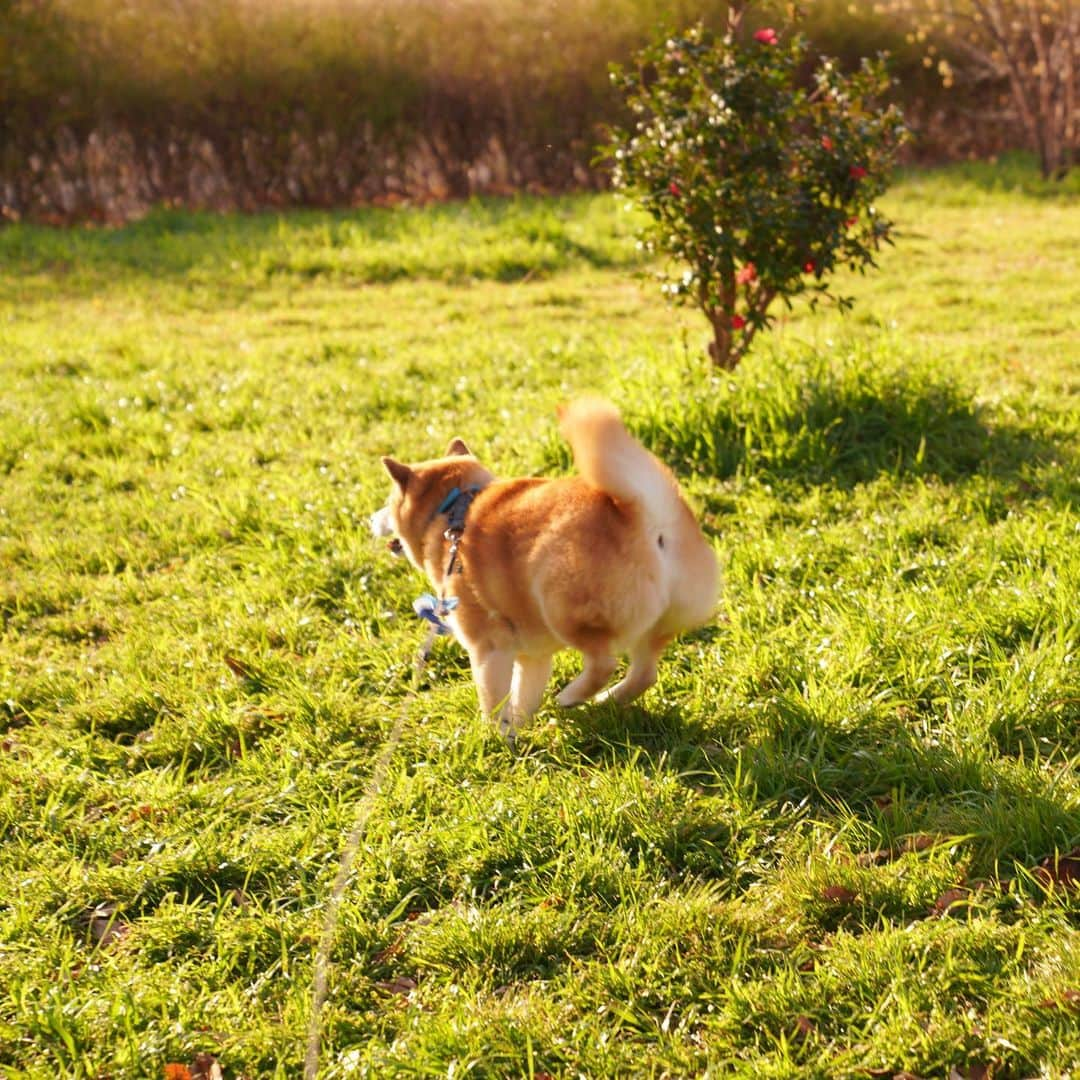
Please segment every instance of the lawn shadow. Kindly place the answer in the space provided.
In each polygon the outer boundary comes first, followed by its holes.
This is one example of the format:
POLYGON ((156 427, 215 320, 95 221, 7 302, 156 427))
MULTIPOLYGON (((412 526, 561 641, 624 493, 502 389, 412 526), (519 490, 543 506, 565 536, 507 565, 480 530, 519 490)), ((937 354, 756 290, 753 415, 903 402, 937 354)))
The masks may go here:
MULTIPOLYGON (((726 743, 722 717, 707 726, 687 718, 677 706, 665 703, 657 707, 594 705, 578 712, 560 751, 595 769, 621 769, 630 764, 650 776, 669 775, 696 792, 746 804, 742 816, 766 819, 774 831, 806 818, 841 832, 856 824, 859 834, 874 838, 871 849, 910 835, 962 838, 963 862, 973 877, 989 878, 1008 873, 1013 862, 1029 867, 1056 850, 1070 850, 1080 839, 1080 823, 1066 791, 1045 792, 1020 762, 988 752, 987 747, 949 745, 919 734, 909 723, 892 716, 875 715, 841 725, 823 721, 802 700, 786 696, 774 701, 771 717, 726 743)), ((697 809, 685 812, 671 858, 673 872, 727 879, 739 887, 728 844, 735 834, 730 822, 697 809)))
POLYGON ((764 730, 738 747, 707 756, 712 766, 726 772, 737 768, 740 776, 766 804, 805 806, 816 821, 835 821, 838 827, 854 818, 871 834, 899 836, 914 834, 963 837, 968 868, 974 877, 991 877, 1015 860, 1029 865, 1059 847, 1066 849, 1076 843, 1080 823, 1065 791, 1048 794, 1021 763, 988 751, 988 747, 946 742, 914 730, 911 721, 881 714, 841 725, 830 724, 788 696, 776 703, 774 714, 764 730))

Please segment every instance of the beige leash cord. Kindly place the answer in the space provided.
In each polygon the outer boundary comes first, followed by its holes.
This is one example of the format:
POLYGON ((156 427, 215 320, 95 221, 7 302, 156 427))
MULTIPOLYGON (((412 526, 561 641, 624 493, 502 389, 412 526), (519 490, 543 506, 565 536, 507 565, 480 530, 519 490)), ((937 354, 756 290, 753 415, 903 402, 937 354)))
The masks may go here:
POLYGON ((426 640, 414 660, 411 688, 401 705, 394 725, 381 751, 357 809, 355 821, 342 852, 337 873, 327 904, 315 959, 311 1010, 304 1067, 304 1080, 317 1080, 322 1032, 322 1013, 328 994, 328 985, 331 966, 330 956, 336 935, 340 907, 373 806, 382 789, 392 756, 400 740, 406 715, 419 690, 420 680, 424 672, 437 631, 435 626, 430 626, 426 640))

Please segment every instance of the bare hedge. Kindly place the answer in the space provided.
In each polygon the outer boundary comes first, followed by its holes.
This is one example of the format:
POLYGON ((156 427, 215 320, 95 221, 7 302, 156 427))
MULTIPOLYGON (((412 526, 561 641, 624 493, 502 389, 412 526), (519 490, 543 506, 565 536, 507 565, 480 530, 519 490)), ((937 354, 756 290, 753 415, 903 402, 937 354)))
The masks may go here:
MULTIPOLYGON (((0 214, 53 221, 129 219, 155 204, 242 210, 291 205, 331 206, 443 198, 518 190, 551 191, 604 185, 607 177, 591 163, 605 124, 621 118, 606 72, 609 61, 622 61, 662 28, 722 20, 726 6, 716 0, 281 0, 0 0, 0 214)), ((900 27, 874 15, 872 5, 821 0, 807 27, 816 46, 848 63, 884 47, 894 52, 900 93, 920 137, 916 152, 925 157, 957 156, 998 150, 1015 138, 1007 121, 956 91, 945 95, 900 27)))

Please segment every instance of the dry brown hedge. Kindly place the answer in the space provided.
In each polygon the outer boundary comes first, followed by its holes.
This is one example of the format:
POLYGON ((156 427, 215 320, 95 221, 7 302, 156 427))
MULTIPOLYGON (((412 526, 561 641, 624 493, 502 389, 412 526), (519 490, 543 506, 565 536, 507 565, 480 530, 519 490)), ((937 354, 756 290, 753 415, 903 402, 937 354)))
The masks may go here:
MULTIPOLYGON (((125 220, 157 203, 227 210, 293 205, 328 206, 429 199, 518 190, 563 190, 604 184, 604 175, 591 164, 604 124, 618 118, 619 108, 607 78, 607 63, 622 60, 661 28, 722 19, 726 5, 712 0, 275 0, 0 0, 0 210, 7 218, 125 220)), ((848 63, 883 46, 896 52, 902 95, 922 135, 921 154, 941 156, 995 149, 1009 137, 1006 128, 957 122, 965 107, 962 97, 943 98, 899 29, 874 16, 870 4, 817 3, 808 29, 817 45, 848 63)))

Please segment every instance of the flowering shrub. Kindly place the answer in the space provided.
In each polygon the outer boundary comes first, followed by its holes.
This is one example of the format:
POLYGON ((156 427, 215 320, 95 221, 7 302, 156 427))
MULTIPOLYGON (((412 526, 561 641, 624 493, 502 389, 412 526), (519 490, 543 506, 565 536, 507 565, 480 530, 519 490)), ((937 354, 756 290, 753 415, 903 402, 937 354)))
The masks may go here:
MULTIPOLYGON (((863 61, 860 71, 846 76, 828 59, 818 63, 807 86, 799 75, 810 66, 806 39, 767 27, 744 34, 741 8, 734 4, 726 35, 718 39, 700 26, 640 52, 632 69, 611 71, 635 119, 632 131, 616 130, 605 152, 613 162, 613 185, 632 194, 652 218, 641 240, 648 251, 665 253, 672 262, 662 276, 664 292, 675 301, 699 306, 713 329, 709 352, 717 366, 735 368, 756 332, 770 325, 772 301, 810 292, 812 304, 830 293, 829 275, 840 265, 863 271, 890 236, 891 224, 874 209, 905 132, 898 109, 878 104, 889 83, 883 60, 863 61)), ((838 296, 840 307, 850 306, 850 298, 838 296)))

